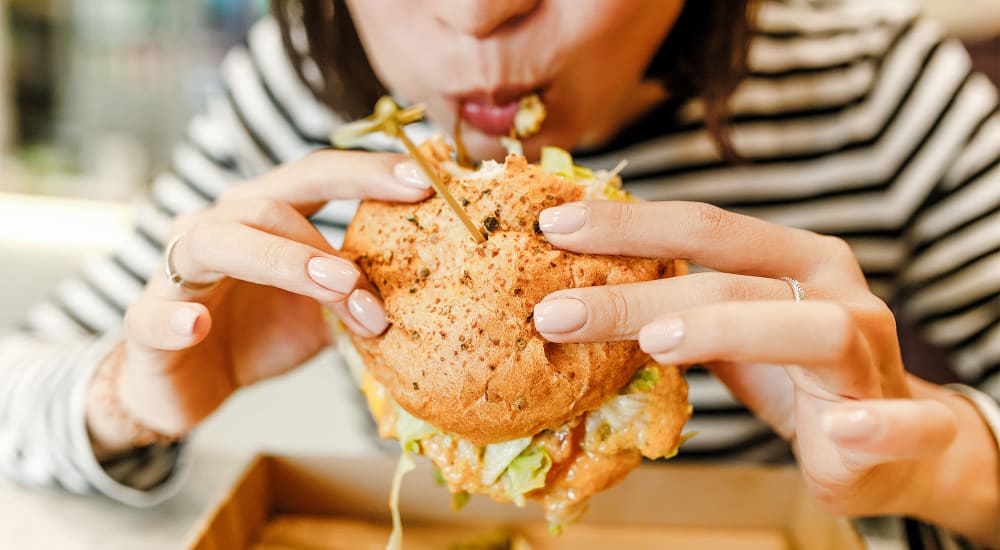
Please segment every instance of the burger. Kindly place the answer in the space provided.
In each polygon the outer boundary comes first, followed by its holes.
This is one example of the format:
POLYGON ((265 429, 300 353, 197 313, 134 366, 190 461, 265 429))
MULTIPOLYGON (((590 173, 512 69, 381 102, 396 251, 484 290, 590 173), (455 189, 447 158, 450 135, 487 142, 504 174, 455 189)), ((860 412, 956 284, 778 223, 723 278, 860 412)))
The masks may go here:
POLYGON ((549 524, 560 527, 581 517, 590 496, 617 483, 645 457, 655 459, 674 456, 682 442, 682 429, 691 414, 686 384, 677 367, 656 364, 632 341, 593 343, 551 343, 534 330, 532 308, 550 293, 564 288, 631 283, 678 275, 685 264, 671 260, 577 254, 550 246, 536 222, 542 209, 573 201, 627 199, 615 171, 592 172, 574 165, 569 154, 554 148, 543 149, 541 166, 529 164, 523 156, 510 153, 502 164, 487 160, 475 171, 453 163, 451 150, 440 137, 422 144, 420 150, 487 239, 478 245, 439 196, 414 205, 363 200, 347 231, 343 251, 361 267, 384 301, 390 326, 384 334, 373 338, 344 335, 341 347, 358 380, 382 437, 399 439, 405 453, 429 457, 459 504, 474 493, 522 505, 527 498, 541 501, 549 524))

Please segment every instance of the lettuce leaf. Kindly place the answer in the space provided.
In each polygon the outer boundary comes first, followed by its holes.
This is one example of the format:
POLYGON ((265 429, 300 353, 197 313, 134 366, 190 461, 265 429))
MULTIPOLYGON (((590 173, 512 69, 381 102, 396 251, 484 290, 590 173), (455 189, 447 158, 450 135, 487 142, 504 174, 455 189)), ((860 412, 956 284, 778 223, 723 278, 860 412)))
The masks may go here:
POLYGON ((573 178, 573 160, 570 153, 558 147, 544 146, 541 151, 540 165, 542 170, 565 177, 573 178))
POLYGON ((386 546, 386 550, 402 550, 402 526, 399 513, 399 494, 403 476, 415 468, 415 464, 410 455, 419 452, 419 441, 425 438, 438 433, 437 428, 430 424, 413 416, 403 409, 397 406, 398 419, 396 425, 397 434, 402 448, 402 452, 393 478, 389 504, 392 518, 392 530, 389 541, 386 546))
POLYGON ((501 144, 504 148, 507 154, 513 154, 515 155, 524 156, 523 146, 520 140, 503 136, 501 136, 500 139, 501 144))
POLYGON ((531 444, 532 436, 522 438, 494 444, 487 445, 484 452, 483 463, 483 467, 481 471, 481 483, 484 485, 490 485, 497 481, 512 462, 531 444))
POLYGON ((401 455, 392 480, 392 485, 389 504, 392 518, 392 530, 385 550, 402 550, 403 531, 399 511, 399 495, 403 476, 415 468, 415 464, 410 456, 409 452, 404 449, 401 455))
POLYGON ((552 465, 552 461, 547 452, 539 447, 531 446, 526 449, 511 462, 501 479, 505 494, 509 498, 518 506, 523 506, 525 502, 525 494, 533 490, 543 487, 548 472, 552 465))
POLYGON ((463 509, 468 502, 470 498, 470 493, 466 491, 462 491, 457 493, 452 494, 451 510, 455 511, 459 511, 463 509))
POLYGON ((694 431, 688 433, 682 434, 676 446, 671 450, 659 458, 665 459, 669 459, 674 457, 678 454, 681 447, 685 442, 696 436, 698 432, 694 431))
POLYGON ((397 407, 398 417, 396 425, 396 429, 399 441, 403 448, 415 452, 419 450, 418 445, 420 440, 439 433, 439 430, 429 423, 415 417, 400 407, 397 407))
POLYGON ((641 392, 633 392, 616 396, 608 400, 598 409, 587 415, 586 422, 587 432, 597 432, 601 424, 608 424, 611 433, 633 428, 639 428, 638 423, 644 409, 650 405, 652 399, 649 393, 641 392))
POLYGON ((660 369, 653 365, 648 365, 637 370, 626 387, 625 393, 644 392, 652 391, 659 381, 661 374, 660 369))

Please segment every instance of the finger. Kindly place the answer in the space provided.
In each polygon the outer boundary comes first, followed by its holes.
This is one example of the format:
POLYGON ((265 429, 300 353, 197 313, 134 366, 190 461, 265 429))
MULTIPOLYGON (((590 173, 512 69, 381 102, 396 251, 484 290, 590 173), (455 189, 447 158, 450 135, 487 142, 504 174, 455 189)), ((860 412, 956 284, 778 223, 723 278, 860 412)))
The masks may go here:
POLYGON ((712 303, 734 300, 779 300, 792 298, 786 282, 768 278, 718 273, 699 273, 690 275, 640 283, 587 287, 557 291, 535 306, 533 318, 536 328, 543 337, 554 342, 594 342, 631 339, 636 339, 641 328, 663 314, 697 307, 712 303))
POLYGON ((124 320, 125 335, 130 344, 146 351, 175 351, 190 348, 201 342, 211 331, 211 315, 203 304, 184 302, 176 302, 145 293, 129 307, 124 320))
POLYGON ((847 452, 852 465, 863 468, 887 462, 916 459, 937 454, 945 450, 958 434, 958 420, 954 412, 943 403, 931 400, 896 399, 892 400, 868 400, 836 404, 821 415, 821 427, 825 433, 847 452))
POLYGON ((818 393, 820 398, 868 398, 879 394, 879 377, 872 365, 869 348, 850 311, 838 303, 816 301, 797 303, 788 301, 773 302, 733 302, 713 304, 662 317, 643 327, 639 333, 640 347, 659 362, 670 364, 709 363, 719 361, 738 363, 765 363, 798 366, 788 371, 799 387, 818 393))
POLYGON ((301 213, 288 203, 271 197, 258 197, 243 199, 233 199, 219 203, 209 209, 177 217, 170 232, 175 235, 182 234, 197 224, 212 220, 236 222, 265 232, 277 235, 332 253, 336 251, 314 225, 301 213))
MULTIPOLYGON (((356 289, 368 285, 361 271, 351 262, 302 243, 232 222, 216 220, 206 220, 188 229, 173 250, 172 258, 175 270, 186 281, 197 283, 209 282, 224 277, 279 288, 293 293, 311 297, 324 304, 342 301, 356 289)), ((151 285, 152 291, 169 298, 187 293, 168 283, 164 278, 161 285, 151 285)))
POLYGON ((330 311, 345 323, 349 329, 356 334, 363 337, 374 337, 384 332, 389 325, 383 304, 370 290, 360 289, 350 295, 347 300, 329 306, 330 311))
POLYGON ((310 215, 329 201, 348 199, 375 199, 402 202, 415 202, 427 198, 433 191, 429 181, 415 162, 404 155, 396 154, 340 151, 325 149, 313 153, 298 161, 281 166, 255 179, 231 188, 221 197, 220 201, 266 198, 277 199, 292 205, 305 215, 310 215))
POLYGON ((555 246, 582 253, 687 259, 713 270, 775 278, 789 276, 806 279, 820 268, 828 265, 849 273, 858 281, 861 276, 849 248, 840 240, 730 212, 708 204, 688 202, 641 202, 592 201, 565 204, 542 211, 538 224, 548 240, 555 246))

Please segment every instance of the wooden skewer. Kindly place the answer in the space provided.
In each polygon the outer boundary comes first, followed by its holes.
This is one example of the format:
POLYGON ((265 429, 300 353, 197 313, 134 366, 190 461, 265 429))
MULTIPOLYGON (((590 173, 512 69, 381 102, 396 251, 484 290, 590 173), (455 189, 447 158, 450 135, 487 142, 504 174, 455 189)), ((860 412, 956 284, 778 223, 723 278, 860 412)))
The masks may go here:
POLYGON ((424 156, 408 137, 403 129, 406 125, 421 119, 424 111, 422 104, 402 109, 389 96, 383 96, 376 104, 373 114, 362 120, 346 125, 333 135, 332 141, 339 146, 350 142, 361 135, 379 131, 402 141, 410 156, 415 159, 430 181, 437 194, 441 196, 470 233, 477 244, 485 242, 486 238, 471 220, 466 212, 450 192, 437 172, 430 165, 424 156))
POLYGON ((425 173, 429 178, 435 190, 444 200, 462 222, 468 230, 477 244, 485 242, 485 237, 471 220, 440 178, 437 172, 431 168, 422 154, 408 137, 402 129, 399 130, 398 136, 410 154, 417 162, 425 173))
POLYGON ((456 146, 456 155, 457 161, 460 166, 468 168, 472 166, 472 164, 468 153, 465 147, 462 137, 462 119, 461 114, 462 104, 459 102, 455 115, 455 120, 453 136, 456 146))

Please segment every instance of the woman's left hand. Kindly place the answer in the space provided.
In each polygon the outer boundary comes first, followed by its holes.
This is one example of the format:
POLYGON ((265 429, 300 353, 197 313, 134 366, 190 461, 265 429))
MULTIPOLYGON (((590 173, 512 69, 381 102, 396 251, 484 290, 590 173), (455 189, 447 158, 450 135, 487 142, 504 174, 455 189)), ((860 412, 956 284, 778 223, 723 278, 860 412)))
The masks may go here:
POLYGON ((599 202, 566 204, 542 212, 540 227, 551 244, 575 252, 686 259, 715 271, 637 284, 570 289, 551 294, 534 309, 535 326, 544 337, 554 342, 583 342, 638 339, 643 350, 663 364, 704 364, 722 380, 739 399, 794 445, 807 485, 830 510, 846 514, 906 513, 927 485, 914 482, 927 476, 926 468, 953 443, 959 425, 954 408, 928 397, 920 382, 904 373, 894 319, 886 305, 871 293, 849 246, 842 240, 734 214, 706 204, 677 202, 629 203, 599 202), (799 281, 806 297, 799 303, 784 276, 799 281))

